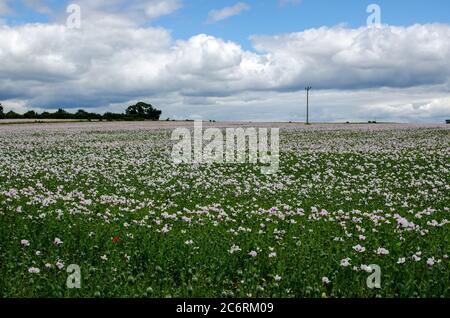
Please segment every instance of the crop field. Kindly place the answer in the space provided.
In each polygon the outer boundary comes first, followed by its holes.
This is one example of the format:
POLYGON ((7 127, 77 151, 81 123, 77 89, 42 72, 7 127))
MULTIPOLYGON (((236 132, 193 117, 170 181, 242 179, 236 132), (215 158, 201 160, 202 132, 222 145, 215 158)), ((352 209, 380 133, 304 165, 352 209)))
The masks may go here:
POLYGON ((280 139, 280 167, 277 174, 261 174, 260 164, 174 164, 171 158, 172 145, 170 124, 146 123, 64 123, 36 125, 30 124, 0 126, 0 297, 231 297, 280 297, 284 298, 357 297, 450 297, 450 129, 443 125, 311 125, 281 124, 280 139), (69 288, 67 284, 72 265, 80 267, 81 288, 69 288), (380 270, 380 286, 369 287, 366 281, 376 268, 380 270))

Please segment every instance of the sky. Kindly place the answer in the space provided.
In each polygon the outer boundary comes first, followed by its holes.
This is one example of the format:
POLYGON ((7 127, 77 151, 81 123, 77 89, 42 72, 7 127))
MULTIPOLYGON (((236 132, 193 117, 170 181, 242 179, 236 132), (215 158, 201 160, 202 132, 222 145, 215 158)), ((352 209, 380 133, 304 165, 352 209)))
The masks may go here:
POLYGON ((306 113, 305 86, 312 85, 310 120, 336 122, 351 121, 442 122, 450 116, 450 2, 446 0, 413 1, 397 0, 344 0, 340 1, 308 0, 95 0, 61 1, 51 0, 0 0, 0 101, 6 109, 22 113, 30 109, 41 111, 62 107, 69 110, 83 109, 99 112, 111 111, 120 112, 137 101, 147 101, 162 110, 164 118, 181 119, 264 121, 304 121, 306 113))

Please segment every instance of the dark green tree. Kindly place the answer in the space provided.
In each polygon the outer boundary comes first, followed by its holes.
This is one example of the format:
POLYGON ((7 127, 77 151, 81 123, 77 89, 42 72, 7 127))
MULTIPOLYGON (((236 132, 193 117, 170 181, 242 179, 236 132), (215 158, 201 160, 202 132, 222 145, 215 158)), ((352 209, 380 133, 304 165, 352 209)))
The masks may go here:
POLYGON ((21 115, 16 113, 13 111, 9 111, 9 112, 5 114, 5 118, 8 119, 19 119, 23 117, 21 115))
POLYGON ((43 113, 39 115, 39 118, 43 119, 47 119, 51 118, 51 114, 48 112, 43 112, 43 113))
POLYGON ((71 115, 68 112, 61 108, 59 108, 53 115, 55 119, 70 119, 71 115))
POLYGON ((97 113, 87 111, 80 109, 75 113, 71 113, 61 108, 60 108, 55 112, 51 113, 46 111, 40 114, 33 110, 27 111, 23 116, 12 111, 5 114, 2 106, 0 103, 0 118, 15 119, 23 118, 30 119, 65 119, 88 120, 103 120, 114 121, 155 120, 159 120, 162 112, 156 109, 150 104, 140 102, 135 105, 129 106, 125 113, 116 113, 108 112, 102 115, 97 113))
POLYGON ((128 117, 133 118, 137 120, 141 119, 154 120, 159 120, 160 117, 162 113, 161 111, 154 108, 151 104, 147 104, 143 102, 139 102, 135 105, 129 106, 126 111, 127 118, 128 117))
POLYGON ((74 116, 75 116, 76 119, 89 119, 89 115, 90 115, 89 113, 82 109, 81 109, 77 111, 74 116))
POLYGON ((31 110, 27 112, 23 115, 23 118, 30 119, 35 119, 39 117, 39 114, 36 112, 32 110, 31 110))

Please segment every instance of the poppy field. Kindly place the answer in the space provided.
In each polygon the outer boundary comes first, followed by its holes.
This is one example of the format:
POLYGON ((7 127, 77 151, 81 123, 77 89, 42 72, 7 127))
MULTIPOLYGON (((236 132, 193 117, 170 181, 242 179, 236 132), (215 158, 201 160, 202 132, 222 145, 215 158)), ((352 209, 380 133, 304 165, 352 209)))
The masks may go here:
POLYGON ((128 297, 135 298, 198 297, 251 298, 272 297, 295 298, 346 297, 372 298, 377 297, 450 297, 450 129, 443 125, 315 125, 280 124, 280 165, 278 173, 269 175, 261 173, 260 164, 175 164, 171 158, 172 144, 170 126, 148 123, 69 123, 65 124, 29 124, 0 126, 0 297, 128 297), (374 264, 380 269, 379 286, 368 286, 367 280, 374 270, 374 264), (69 287, 73 266, 79 269, 79 286, 69 287))

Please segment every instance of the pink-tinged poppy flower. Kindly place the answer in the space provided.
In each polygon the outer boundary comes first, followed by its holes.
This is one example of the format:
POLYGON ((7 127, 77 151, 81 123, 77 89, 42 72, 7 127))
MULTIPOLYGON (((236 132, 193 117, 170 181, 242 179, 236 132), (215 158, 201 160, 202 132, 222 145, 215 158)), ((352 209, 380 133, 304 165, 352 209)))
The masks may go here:
POLYGON ((64 243, 63 242, 60 238, 55 238, 53 243, 56 245, 60 245, 64 243))
POLYGON ((358 244, 359 245, 354 246, 353 248, 356 252, 361 253, 362 253, 366 251, 366 248, 358 244))
POLYGON ((63 268, 64 268, 65 265, 64 264, 61 260, 58 260, 56 264, 57 268, 61 270, 63 268))
POLYGON ((229 253, 232 254, 233 254, 237 252, 241 251, 240 247, 236 245, 234 245, 230 248, 229 253))
POLYGON ((346 259, 342 259, 340 264, 342 265, 340 266, 347 267, 351 265, 350 263, 351 259, 349 258, 344 258, 346 259))
POLYGON ((431 257, 433 258, 429 258, 427 261, 427 265, 430 267, 433 267, 436 263, 436 261, 434 257, 431 257))
POLYGON ((389 254, 389 250, 380 247, 380 248, 377 249, 376 254, 382 256, 387 255, 389 254))

